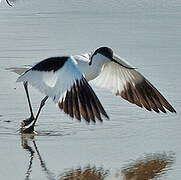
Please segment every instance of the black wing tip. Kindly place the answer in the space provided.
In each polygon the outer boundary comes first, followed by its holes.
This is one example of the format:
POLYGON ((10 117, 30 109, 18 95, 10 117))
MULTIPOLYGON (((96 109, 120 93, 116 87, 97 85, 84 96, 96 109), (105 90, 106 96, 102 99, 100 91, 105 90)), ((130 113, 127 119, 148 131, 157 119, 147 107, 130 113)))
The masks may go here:
MULTIPOLYGON (((164 108, 164 109, 158 109, 158 110, 156 110, 152 108, 152 109, 147 109, 145 106, 144 109, 145 109, 151 112, 154 112, 159 114, 159 113, 164 113, 164 114, 167 114, 169 112, 177 114, 176 110, 173 108, 171 109, 164 108), (166 110, 165 110, 166 109, 166 110)), ((143 107, 140 107, 143 108, 143 107)))
POLYGON ((107 114, 107 113, 103 115, 106 119, 106 120, 110 120, 109 116, 107 114))
POLYGON ((97 97, 92 89, 84 77, 82 76, 83 77, 79 80, 76 80, 72 86, 70 90, 68 90, 58 103, 58 107, 62 110, 68 115, 72 118, 74 118, 80 121, 83 119, 88 123, 86 124, 90 124, 90 122, 95 123, 97 122, 95 121, 103 122, 102 116, 103 116, 107 119, 109 119, 109 117, 99 101, 97 97))
POLYGON ((143 78, 142 82, 135 84, 135 85, 129 82, 127 82, 125 86, 123 91, 120 93, 117 92, 116 95, 119 95, 124 99, 130 102, 131 103, 136 104, 136 105, 149 111, 153 111, 157 113, 163 112, 161 113, 166 113, 169 111, 173 113, 176 113, 176 111, 163 96, 148 80, 144 79, 143 78))
POLYGON ((177 114, 176 110, 172 107, 172 109, 167 109, 172 113, 173 113, 177 114))

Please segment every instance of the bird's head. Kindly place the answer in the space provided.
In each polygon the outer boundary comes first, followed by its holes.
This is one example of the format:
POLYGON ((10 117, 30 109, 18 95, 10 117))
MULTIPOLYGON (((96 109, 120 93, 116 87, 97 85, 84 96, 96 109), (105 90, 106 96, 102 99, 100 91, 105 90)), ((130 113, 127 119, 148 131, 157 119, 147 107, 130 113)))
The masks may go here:
POLYGON ((111 48, 107 47, 101 47, 97 49, 96 49, 92 54, 90 58, 89 66, 90 64, 91 66, 93 59, 100 57, 98 58, 100 58, 105 61, 113 61, 113 50, 111 48))

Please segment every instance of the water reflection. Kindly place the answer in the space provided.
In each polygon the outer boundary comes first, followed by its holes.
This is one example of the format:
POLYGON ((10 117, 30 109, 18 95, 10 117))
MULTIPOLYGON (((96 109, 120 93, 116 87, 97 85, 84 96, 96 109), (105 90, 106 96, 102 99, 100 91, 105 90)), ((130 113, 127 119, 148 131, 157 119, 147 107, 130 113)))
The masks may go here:
MULTIPOLYGON (((175 154, 171 152, 172 153, 160 153, 148 154, 141 158, 131 162, 123 167, 118 170, 115 171, 117 172, 112 172, 111 170, 100 167, 92 166, 91 165, 70 169, 62 174, 58 175, 58 179, 61 180, 97 180, 108 180, 112 179, 123 180, 149 180, 155 178, 161 177, 162 176, 169 170, 170 170, 175 160, 175 154)), ((33 172, 32 167, 33 161, 37 156, 38 162, 39 160, 41 170, 44 172, 48 180, 55 180, 57 176, 52 172, 50 170, 47 166, 41 155, 33 135, 22 135, 21 142, 23 149, 29 152, 29 164, 26 171, 25 175, 25 179, 28 180, 30 179, 30 176, 33 172)))
POLYGON ((146 155, 143 159, 137 160, 134 162, 125 166, 122 170, 121 172, 124 174, 124 179, 126 180, 130 180, 135 179, 133 180, 138 180, 142 179, 143 180, 147 180, 155 178, 165 174, 171 167, 172 163, 173 165, 175 155, 174 153, 170 153, 166 154, 167 153, 162 153, 160 154, 150 154, 146 155))
POLYGON ((21 140, 21 144, 23 148, 24 149, 29 152, 30 156, 29 163, 26 173, 26 175, 25 179, 28 180, 30 179, 30 176, 32 172, 32 168, 33 160, 35 156, 35 153, 38 157, 38 161, 39 159, 41 169, 46 173, 48 179, 51 180, 55 180, 55 176, 47 167, 41 156, 35 141, 34 136, 35 135, 24 136, 23 134, 21 140), (32 148, 29 144, 29 140, 32 140, 33 146, 32 148))
POLYGON ((26 174, 26 178, 24 178, 28 180, 32 169, 32 164, 34 157, 34 153, 35 153, 33 149, 31 149, 33 148, 29 146, 28 143, 27 139, 22 138, 22 145, 23 149, 27 150, 30 154, 29 166, 28 167, 26 174))
POLYGON ((104 170, 101 166, 100 168, 96 168, 96 166, 91 167, 90 165, 84 168, 82 168, 72 169, 67 172, 66 172, 61 175, 60 176, 59 180, 75 180, 73 179, 79 180, 77 179, 86 180, 103 180, 110 174, 109 170, 104 170))

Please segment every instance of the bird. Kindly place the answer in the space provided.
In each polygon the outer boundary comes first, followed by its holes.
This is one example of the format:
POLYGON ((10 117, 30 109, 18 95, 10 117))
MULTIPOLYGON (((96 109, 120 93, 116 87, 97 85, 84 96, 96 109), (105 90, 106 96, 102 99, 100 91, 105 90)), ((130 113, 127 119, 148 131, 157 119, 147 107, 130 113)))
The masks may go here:
POLYGON ((33 122, 31 126, 23 130, 23 133, 30 133, 34 132, 34 128, 41 111, 46 102, 49 97, 57 104, 57 106, 72 118, 74 117, 78 120, 84 119, 89 123, 90 121, 95 122, 97 120, 102 121, 102 114, 105 118, 110 119, 103 107, 95 93, 91 87, 88 83, 83 74, 76 65, 75 59, 71 56, 62 56, 60 57, 52 57, 42 60, 26 71, 20 76, 18 77, 17 82, 23 82, 27 98, 30 111, 31 114, 29 118, 24 121, 24 126, 26 126, 33 122), (36 116, 34 116, 32 108, 29 94, 28 89, 28 83, 42 92, 46 95, 42 100, 36 116))
POLYGON ((150 111, 154 111, 158 113, 160 112, 166 113, 166 109, 171 112, 176 113, 176 111, 161 93, 145 78, 142 74, 138 72, 136 68, 130 65, 127 61, 115 54, 111 48, 107 47, 100 47, 93 52, 89 57, 90 61, 89 62, 89 68, 84 68, 81 64, 80 60, 77 59, 79 66, 83 73, 85 73, 85 77, 88 81, 95 77, 95 84, 103 88, 106 88, 112 91, 116 96, 120 96, 124 99, 131 103, 136 104, 137 106, 146 108, 146 110, 150 111))
MULTIPOLYGON (((92 121, 95 122, 95 117, 102 121, 101 114, 109 120, 109 117, 98 99, 88 83, 88 82, 93 80, 94 84, 102 88, 106 88, 116 95, 121 97, 131 103, 136 105, 149 111, 162 112, 166 114, 167 110, 176 114, 176 110, 172 106, 160 92, 134 67, 125 60, 113 52, 112 48, 105 46, 101 46, 92 52, 80 55, 76 55, 68 57, 52 57, 41 61, 29 69, 29 67, 19 68, 10 68, 10 70, 15 72, 21 74, 17 81, 18 82, 23 82, 28 101, 29 106, 31 114, 30 118, 24 123, 28 124, 35 119, 35 123, 37 118, 34 118, 32 111, 28 90, 28 83, 37 88, 47 96, 41 102, 37 117, 38 117, 40 111, 48 97, 51 97, 55 103, 58 103, 59 108, 72 117, 72 111, 68 112, 66 108, 61 105, 67 103, 67 99, 75 88, 76 83, 73 83, 77 77, 77 74, 75 77, 75 72, 79 72, 79 76, 77 84, 83 81, 97 99, 101 108, 99 112, 99 119, 95 114, 93 119, 92 116, 86 117, 81 114, 83 118, 88 122, 92 121), (68 71, 65 77, 62 79, 62 74, 60 73, 65 71, 66 68, 68 71), (67 77, 71 82, 67 87, 67 77), (67 61, 73 68, 68 68, 67 61), (56 83, 56 87, 53 91, 52 89, 56 83), (70 87, 74 89, 70 91, 70 87), (68 95, 66 97, 66 91, 68 95)), ((83 88, 84 90, 77 92, 81 94, 85 92, 87 88, 83 88)), ((80 120, 81 116, 79 118, 74 114, 76 118, 80 120)))

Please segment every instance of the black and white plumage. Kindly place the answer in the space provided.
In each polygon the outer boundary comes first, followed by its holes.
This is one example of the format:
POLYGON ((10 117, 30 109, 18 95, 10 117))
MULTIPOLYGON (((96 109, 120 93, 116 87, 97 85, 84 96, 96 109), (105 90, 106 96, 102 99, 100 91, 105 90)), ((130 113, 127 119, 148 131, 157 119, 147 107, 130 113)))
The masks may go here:
POLYGON ((29 69, 25 68, 12 68, 10 70, 20 74, 26 70, 28 70, 19 77, 17 81, 27 82, 36 87, 48 97, 52 98, 54 102, 58 104, 59 108, 72 117, 76 117, 77 119, 81 119, 81 115, 87 122, 91 121, 95 121, 95 117, 102 121, 101 114, 108 118, 106 113, 95 94, 87 82, 93 80, 95 84, 103 88, 106 88, 112 91, 115 95, 120 96, 124 99, 140 107, 144 107, 149 111, 153 110, 158 113, 160 112, 166 113, 166 109, 172 112, 176 112, 174 108, 170 104, 163 96, 146 78, 127 62, 114 53, 112 49, 107 47, 100 47, 92 53, 67 57, 59 57, 49 58, 37 64, 29 69))
POLYGON ((120 96, 124 99, 130 102, 139 106, 140 107, 144 107, 149 111, 153 110, 158 113, 158 112, 163 111, 161 112, 166 113, 166 109, 170 111, 171 112, 176 112, 175 110, 163 96, 146 78, 133 67, 124 60, 115 54, 113 53, 112 49, 111 49, 107 47, 101 47, 96 50, 91 56, 89 64, 92 64, 96 61, 104 61, 104 64, 102 66, 101 71, 95 81, 96 84, 102 87, 110 89, 115 95, 120 96))
MULTIPOLYGON (((96 123, 96 119, 102 121, 102 115, 109 118, 103 107, 100 102, 96 95, 84 77, 82 73, 75 64, 76 62, 73 57, 69 57, 63 56, 65 57, 52 57, 44 60, 38 63, 28 70, 21 75, 17 80, 17 82, 24 82, 25 88, 27 95, 31 113, 32 110, 28 92, 27 89, 27 83, 28 83, 35 87, 45 94, 46 96, 40 106, 40 111, 48 97, 52 98, 54 102, 58 105, 58 107, 71 117, 76 119, 81 120, 82 118, 88 122, 92 121, 96 123)), ((31 117, 31 121, 37 122, 36 121, 39 115, 39 112, 36 117, 37 118, 31 117)), ((33 131, 34 129, 34 123, 33 124, 33 131)))

